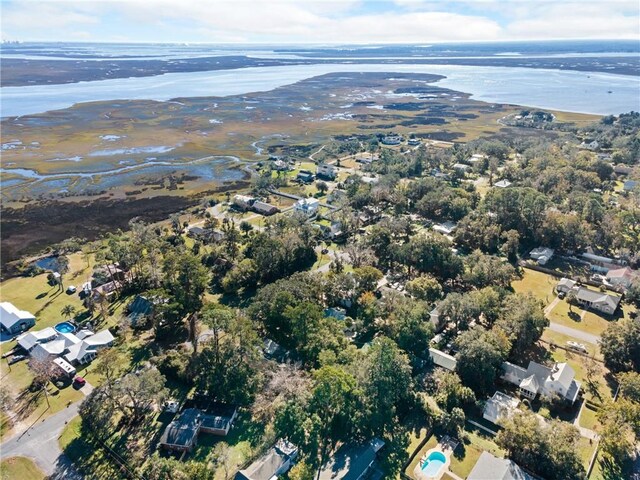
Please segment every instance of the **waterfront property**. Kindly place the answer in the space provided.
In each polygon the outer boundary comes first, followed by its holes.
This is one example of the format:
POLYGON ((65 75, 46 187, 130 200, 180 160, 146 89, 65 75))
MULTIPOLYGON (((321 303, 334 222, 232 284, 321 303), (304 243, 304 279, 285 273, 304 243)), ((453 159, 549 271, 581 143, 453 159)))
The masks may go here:
POLYGON ((25 311, 19 309, 9 302, 0 302, 0 330, 4 333, 11 335, 23 332, 35 325, 35 316, 29 312, 25 311))

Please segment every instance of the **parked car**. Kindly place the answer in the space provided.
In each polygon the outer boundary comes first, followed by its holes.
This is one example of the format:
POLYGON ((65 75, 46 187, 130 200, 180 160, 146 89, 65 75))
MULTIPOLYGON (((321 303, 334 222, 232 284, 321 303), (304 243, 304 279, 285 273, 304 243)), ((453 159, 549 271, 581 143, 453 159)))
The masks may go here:
POLYGON ((68 286, 66 291, 68 294, 72 294, 76 292, 76 287, 72 285, 68 286))
POLYGON ((566 297, 566 293, 564 292, 559 292, 558 294, 558 298, 563 299, 566 297))
POLYGON ((82 377, 81 376, 77 376, 76 378, 75 376, 73 383, 75 387, 81 388, 86 384, 86 380, 82 377))
POLYGON ((173 400, 169 400, 164 403, 164 408, 165 412, 172 413, 177 413, 179 408, 179 404, 177 401, 173 400))
POLYGON ((8 360, 8 364, 11 365, 27 358, 27 355, 14 355, 8 360))
POLYGON ((583 344, 572 341, 567 341, 566 343, 568 347, 569 348, 573 350, 578 351, 584 353, 588 353, 588 351, 585 345, 583 344))

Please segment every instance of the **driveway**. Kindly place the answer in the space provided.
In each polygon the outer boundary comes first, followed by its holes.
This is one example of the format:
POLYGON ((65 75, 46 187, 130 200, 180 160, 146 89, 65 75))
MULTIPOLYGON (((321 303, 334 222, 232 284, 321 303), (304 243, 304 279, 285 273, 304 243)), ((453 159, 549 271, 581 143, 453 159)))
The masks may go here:
MULTIPOLYGON (((78 415, 78 409, 82 399, 51 416, 46 418, 25 431, 17 433, 0 445, 0 451, 3 458, 22 456, 33 459, 40 469, 53 480, 82 480, 83 476, 76 471, 71 462, 61 451, 58 441, 60 435, 67 424, 78 415)), ((94 387, 87 383, 81 390, 86 397, 94 387)))
POLYGON ((548 328, 553 331, 559 333, 579 339, 595 345, 599 344, 600 336, 592 334, 579 330, 556 323, 552 322, 551 321, 548 328))
POLYGON ((32 459, 44 473, 58 479, 82 479, 83 477, 76 472, 68 458, 63 455, 58 442, 58 438, 67 423, 77 415, 81 400, 40 422, 25 432, 15 435, 0 446, 3 458, 22 456, 32 459))

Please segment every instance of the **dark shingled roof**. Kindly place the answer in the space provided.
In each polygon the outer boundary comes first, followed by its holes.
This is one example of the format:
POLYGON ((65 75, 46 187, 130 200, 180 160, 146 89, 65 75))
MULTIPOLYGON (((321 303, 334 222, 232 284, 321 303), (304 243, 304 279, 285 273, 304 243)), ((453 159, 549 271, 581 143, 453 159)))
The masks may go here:
POLYGON ((201 413, 196 409, 186 409, 182 414, 170 423, 165 429, 160 441, 161 445, 187 447, 191 446, 198 433, 201 420, 201 413))

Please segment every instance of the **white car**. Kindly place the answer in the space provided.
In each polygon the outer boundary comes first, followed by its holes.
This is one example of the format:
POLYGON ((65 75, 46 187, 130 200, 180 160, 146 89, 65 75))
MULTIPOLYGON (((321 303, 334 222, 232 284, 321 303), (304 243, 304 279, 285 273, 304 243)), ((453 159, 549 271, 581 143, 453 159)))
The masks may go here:
POLYGON ((67 293, 72 294, 76 292, 76 287, 72 285, 71 285, 67 287, 67 293))
POLYGON ((174 400, 170 400, 165 402, 164 406, 164 410, 169 413, 177 413, 179 408, 179 403, 174 400))
POLYGON ((572 341, 567 341, 566 343, 569 348, 583 353, 588 353, 588 351, 585 345, 583 344, 572 341))

